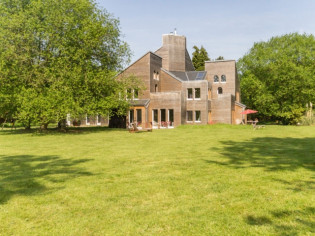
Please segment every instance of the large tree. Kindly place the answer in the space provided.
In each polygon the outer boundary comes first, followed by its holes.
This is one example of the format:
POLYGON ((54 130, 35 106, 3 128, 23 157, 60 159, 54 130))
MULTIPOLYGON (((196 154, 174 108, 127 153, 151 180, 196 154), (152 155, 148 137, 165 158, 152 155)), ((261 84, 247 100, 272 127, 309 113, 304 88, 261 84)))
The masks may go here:
POLYGON ((292 33, 278 37, 272 37, 269 41, 256 43, 245 56, 238 61, 238 71, 240 72, 242 96, 242 101, 248 106, 259 111, 260 116, 264 119, 277 120, 284 124, 296 123, 306 110, 306 105, 315 102, 315 40, 313 35, 301 35, 296 33, 292 33))
POLYGON ((0 11, 0 116, 15 116, 27 126, 32 122, 36 122, 46 126, 52 120, 60 121, 66 118, 67 112, 73 115, 86 114, 97 114, 108 115, 110 111, 119 108, 125 108, 129 105, 118 97, 118 93, 125 90, 118 81, 113 79, 116 72, 120 70, 129 59, 129 49, 127 44, 121 40, 121 33, 119 27, 119 21, 104 10, 98 8, 93 0, 1 0, 0 11))
POLYGON ((202 45, 200 49, 196 46, 193 47, 194 51, 192 54, 192 61, 195 68, 195 70, 200 71, 204 71, 205 69, 205 61, 209 61, 210 59, 206 50, 202 45))

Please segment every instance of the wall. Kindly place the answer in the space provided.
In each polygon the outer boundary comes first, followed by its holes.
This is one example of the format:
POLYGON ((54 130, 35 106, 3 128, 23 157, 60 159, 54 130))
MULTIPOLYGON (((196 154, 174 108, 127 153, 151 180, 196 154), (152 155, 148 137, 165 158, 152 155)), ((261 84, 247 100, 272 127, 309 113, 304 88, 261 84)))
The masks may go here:
POLYGON ((223 94, 232 94, 233 98, 235 97, 236 89, 236 79, 237 81, 236 72, 236 64, 234 60, 229 60, 231 61, 216 61, 206 62, 205 65, 205 69, 207 72, 207 80, 211 83, 212 89, 212 95, 211 99, 218 99, 218 95, 217 91, 220 86, 223 90, 223 94), (219 76, 219 81, 221 82, 216 83, 214 83, 214 78, 215 74, 219 76), (226 82, 222 84, 221 79, 221 75, 225 75, 226 77, 226 82))
POLYGON ((212 122, 217 123, 223 123, 232 124, 232 110, 234 110, 234 106, 232 106, 233 102, 232 99, 233 99, 231 94, 225 94, 221 95, 220 95, 218 99, 213 99, 211 102, 211 116, 212 122))
POLYGON ((182 107, 183 107, 181 116, 182 120, 182 124, 207 124, 208 120, 208 81, 204 80, 205 81, 195 81, 183 82, 182 85, 182 107), (187 122, 187 111, 193 111, 193 122, 187 122), (201 111, 201 122, 195 122, 195 111, 201 111), (201 89, 200 93, 200 99, 195 99, 195 88, 199 88, 201 89), (193 90, 193 98, 192 100, 188 99, 188 88, 192 88, 193 90))

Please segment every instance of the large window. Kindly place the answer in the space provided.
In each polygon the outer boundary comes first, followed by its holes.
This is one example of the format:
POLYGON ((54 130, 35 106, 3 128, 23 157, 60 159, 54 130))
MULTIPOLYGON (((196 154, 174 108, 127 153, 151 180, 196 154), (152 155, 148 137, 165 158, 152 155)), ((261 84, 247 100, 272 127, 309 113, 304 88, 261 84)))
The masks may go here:
POLYGON ((200 99, 200 88, 195 88, 195 99, 200 99))
POLYGON ((166 116, 166 110, 165 109, 161 109, 161 126, 163 127, 167 127, 166 116))
POLYGON ((141 125, 142 121, 142 110, 140 109, 138 109, 136 110, 137 114, 137 124, 138 126, 141 125))
POLYGON ((158 111, 159 110, 155 109, 152 111, 153 115, 152 113, 153 117, 153 126, 157 126, 158 124, 158 111))
POLYGON ((169 121, 169 126, 173 127, 174 125, 174 110, 172 109, 167 110, 169 111, 169 115, 168 113, 169 117, 168 116, 169 120, 168 118, 169 121))
POLYGON ((223 75, 221 77, 221 82, 226 82, 226 77, 227 76, 223 75))
POLYGON ((192 122, 193 120, 193 111, 187 111, 187 122, 192 122))
POLYGON ((134 122, 134 110, 130 110, 129 115, 129 122, 130 124, 134 122))
POLYGON ((201 111, 195 111, 195 121, 197 122, 201 122, 201 111))
POLYGON ((187 98, 189 99, 193 99, 193 89, 192 88, 188 88, 187 91, 187 98))
POLYGON ((217 83, 219 82, 219 78, 216 74, 214 77, 214 82, 217 83))

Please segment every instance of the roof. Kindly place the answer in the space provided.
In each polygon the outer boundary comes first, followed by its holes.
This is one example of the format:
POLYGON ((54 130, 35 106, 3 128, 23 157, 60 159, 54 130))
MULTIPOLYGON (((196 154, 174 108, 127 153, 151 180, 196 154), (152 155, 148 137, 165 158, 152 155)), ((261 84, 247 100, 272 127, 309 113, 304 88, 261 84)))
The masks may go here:
POLYGON ((235 101, 235 104, 241 107, 246 108, 246 105, 243 104, 239 102, 235 101))
POLYGON ((235 60, 215 60, 213 61, 205 61, 205 63, 212 63, 225 62, 233 62, 234 61, 235 63, 235 60))
POLYGON ((184 72, 176 71, 170 71, 170 73, 174 75, 176 77, 182 81, 196 81, 205 80, 206 75, 206 71, 188 71, 184 72))
POLYGON ((137 100, 131 100, 130 103, 131 106, 147 106, 149 104, 150 100, 148 99, 141 99, 137 100))

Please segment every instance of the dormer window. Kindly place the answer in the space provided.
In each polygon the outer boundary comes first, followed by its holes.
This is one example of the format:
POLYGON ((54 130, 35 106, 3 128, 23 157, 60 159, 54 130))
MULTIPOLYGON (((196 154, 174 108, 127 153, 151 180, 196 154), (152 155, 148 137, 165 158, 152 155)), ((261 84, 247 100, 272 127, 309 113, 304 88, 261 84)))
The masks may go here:
POLYGON ((221 77, 221 82, 225 83, 226 81, 226 77, 227 76, 223 75, 221 77))
POLYGON ((216 74, 214 77, 214 83, 218 83, 219 82, 219 78, 216 74))

